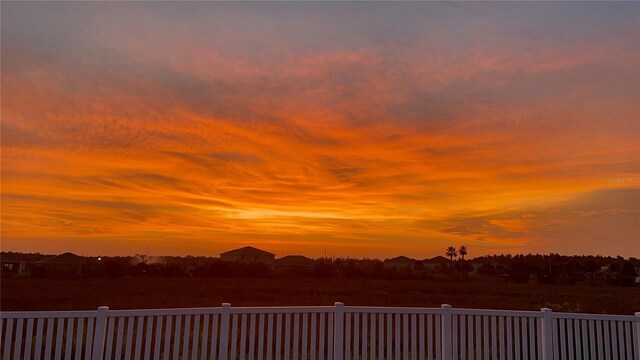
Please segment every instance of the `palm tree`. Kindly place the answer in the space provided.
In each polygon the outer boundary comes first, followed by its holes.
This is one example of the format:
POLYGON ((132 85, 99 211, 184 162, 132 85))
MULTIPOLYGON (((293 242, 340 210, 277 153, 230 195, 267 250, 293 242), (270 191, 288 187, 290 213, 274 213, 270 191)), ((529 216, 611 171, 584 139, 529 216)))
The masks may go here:
POLYGON ((449 246, 446 251, 446 255, 450 258, 451 263, 450 265, 452 268, 453 264, 453 258, 456 257, 457 257, 457 252, 455 247, 453 246, 449 246))
POLYGON ((467 250, 466 246, 462 245, 458 251, 458 252, 460 255, 463 261, 464 261, 464 258, 467 254, 467 250))

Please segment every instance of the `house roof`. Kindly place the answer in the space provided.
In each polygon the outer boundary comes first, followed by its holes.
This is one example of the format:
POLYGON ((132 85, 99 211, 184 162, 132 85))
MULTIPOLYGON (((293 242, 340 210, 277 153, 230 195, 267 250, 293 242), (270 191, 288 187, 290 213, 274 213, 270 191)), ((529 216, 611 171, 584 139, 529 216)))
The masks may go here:
POLYGON ((304 256, 300 255, 289 255, 275 260, 277 266, 310 266, 315 264, 314 260, 304 256))
POLYGON ((417 261, 414 259, 412 259, 405 256, 400 256, 393 258, 384 260, 385 263, 414 263, 417 261))
POLYGON ((435 256, 435 257, 428 259, 424 259, 423 262, 426 263, 449 263, 450 260, 442 256, 435 256))
POLYGON ((238 249, 236 249, 221 253, 220 255, 260 255, 275 256, 275 254, 250 246, 246 246, 238 249))
POLYGON ((89 261, 85 258, 69 252, 67 252, 62 254, 48 258, 37 263, 41 264, 83 264, 89 261))
POLYGON ((4 252, 0 254, 0 261, 3 262, 26 262, 27 260, 23 254, 10 252, 6 253, 5 254, 4 252))

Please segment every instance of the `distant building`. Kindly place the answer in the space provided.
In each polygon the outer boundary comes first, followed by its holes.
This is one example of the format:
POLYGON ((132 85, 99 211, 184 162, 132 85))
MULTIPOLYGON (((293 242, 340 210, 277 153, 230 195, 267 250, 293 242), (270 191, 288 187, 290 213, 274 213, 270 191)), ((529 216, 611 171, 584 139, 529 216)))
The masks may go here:
POLYGON ((275 260, 275 269, 283 271, 308 270, 313 270, 314 266, 316 265, 316 261, 310 258, 300 255, 289 255, 275 260))
POLYGON ((45 259, 36 263, 35 266, 44 275, 78 276, 82 274, 82 268, 88 263, 90 259, 68 252, 45 259))
POLYGON ((0 261, 2 269, 2 274, 19 274, 23 273, 27 271, 27 261, 22 254, 14 253, 3 253, 0 257, 0 261))
POLYGON ((384 267, 388 269, 391 268, 401 269, 402 268, 410 268, 414 266, 418 261, 414 259, 409 258, 405 256, 400 256, 393 258, 389 259, 385 259, 383 262, 384 267))
POLYGON ((233 262, 237 262, 247 264, 260 263, 268 265, 273 267, 275 262, 275 254, 262 250, 249 246, 237 249, 228 251, 220 254, 220 259, 224 261, 233 262))
POLYGON ((423 265, 431 269, 435 269, 439 268, 443 266, 449 266, 450 263, 450 259, 448 259, 442 256, 435 256, 435 257, 428 259, 426 259, 422 260, 423 265))

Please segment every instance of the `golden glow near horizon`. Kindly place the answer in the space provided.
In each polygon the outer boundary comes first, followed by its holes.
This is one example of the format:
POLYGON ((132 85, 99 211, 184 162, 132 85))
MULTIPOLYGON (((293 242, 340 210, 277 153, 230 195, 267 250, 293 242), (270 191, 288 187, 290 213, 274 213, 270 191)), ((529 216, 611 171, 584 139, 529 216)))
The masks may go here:
POLYGON ((468 245, 471 254, 548 252, 640 256, 640 42, 639 3, 174 3, 2 3, 2 251, 14 251, 113 255, 143 253, 148 246, 153 255, 213 255, 238 246, 253 245, 279 254, 291 254, 380 257, 404 255, 420 258, 441 255, 448 245, 468 245))

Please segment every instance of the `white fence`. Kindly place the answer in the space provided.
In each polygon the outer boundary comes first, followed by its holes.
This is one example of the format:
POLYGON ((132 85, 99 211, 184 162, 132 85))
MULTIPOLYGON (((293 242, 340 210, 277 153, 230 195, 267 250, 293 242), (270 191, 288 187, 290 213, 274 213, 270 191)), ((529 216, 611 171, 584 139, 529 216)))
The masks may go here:
POLYGON ((229 303, 216 308, 140 310, 110 310, 103 306, 94 311, 28 312, 0 312, 0 356, 4 359, 146 359, 219 359, 224 360, 267 359, 271 360, 354 359, 510 359, 627 359, 640 360, 640 312, 633 316, 556 313, 547 308, 540 311, 510 311, 459 309, 443 304, 441 308, 406 308, 346 306, 338 302, 333 307, 231 307, 229 303))

